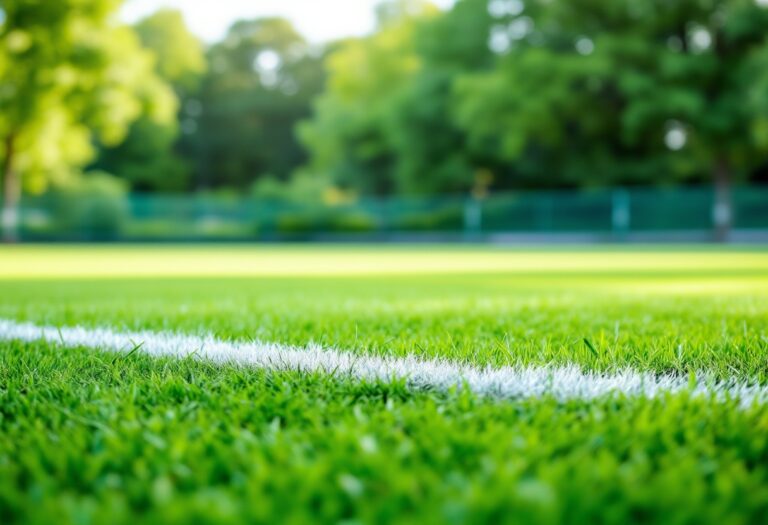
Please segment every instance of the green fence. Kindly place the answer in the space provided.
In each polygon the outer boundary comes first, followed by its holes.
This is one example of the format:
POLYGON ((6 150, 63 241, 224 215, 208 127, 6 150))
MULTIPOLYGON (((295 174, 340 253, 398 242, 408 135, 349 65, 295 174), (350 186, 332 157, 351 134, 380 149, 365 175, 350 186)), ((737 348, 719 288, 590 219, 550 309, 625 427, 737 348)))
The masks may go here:
MULTIPOLYGON (((91 193, 77 197, 51 195, 25 199, 21 207, 21 240, 113 240, 117 241, 208 240, 279 240, 327 238, 337 235, 377 238, 419 233, 479 237, 497 234, 565 234, 586 233, 610 239, 630 238, 634 234, 693 233, 704 235, 713 231, 714 193, 709 187, 641 188, 586 191, 517 192, 492 195, 482 200, 459 196, 420 198, 364 199, 351 203, 333 205, 293 203, 255 200, 251 198, 204 195, 123 195, 91 193)), ((732 227, 737 231, 768 232, 768 187, 736 187, 732 193, 732 227)))

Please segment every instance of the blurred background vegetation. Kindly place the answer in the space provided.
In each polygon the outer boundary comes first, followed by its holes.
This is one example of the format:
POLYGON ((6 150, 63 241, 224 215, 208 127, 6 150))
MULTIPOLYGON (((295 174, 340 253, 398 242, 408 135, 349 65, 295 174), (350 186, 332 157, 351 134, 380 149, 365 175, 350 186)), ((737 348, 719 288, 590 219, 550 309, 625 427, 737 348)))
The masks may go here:
MULTIPOLYGON (((480 200, 510 190, 570 190, 710 184, 715 226, 723 236, 733 222, 732 185, 768 183, 768 0, 459 0, 443 11, 424 0, 389 0, 377 7, 377 29, 369 36, 311 45, 287 19, 265 18, 236 21, 222 41, 205 44, 189 31, 180 12, 164 9, 128 27, 119 20, 120 0, 3 0, 0 4, 0 162, 5 238, 17 235, 21 197, 46 200, 61 224, 96 213, 99 224, 119 221, 124 194, 246 196, 284 206, 301 205, 310 211, 292 218, 295 223, 319 221, 311 212, 311 205, 349 206, 378 196, 420 200, 435 195, 471 195, 480 200)), ((373 228, 372 220, 353 213, 348 228, 373 228)), ((467 223, 467 209, 461 208, 449 220, 467 223)))

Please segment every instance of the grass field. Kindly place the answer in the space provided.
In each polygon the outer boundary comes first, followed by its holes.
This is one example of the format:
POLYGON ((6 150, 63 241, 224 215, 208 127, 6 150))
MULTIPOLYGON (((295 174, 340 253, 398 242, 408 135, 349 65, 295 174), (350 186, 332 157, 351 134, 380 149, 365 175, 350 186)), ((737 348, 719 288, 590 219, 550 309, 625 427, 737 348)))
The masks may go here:
MULTIPOLYGON (((400 523, 764 523, 768 514, 768 404, 678 391, 650 398, 618 392, 590 400, 546 395, 508 399, 460 388, 414 388, 406 380, 364 381, 340 374, 215 364, 195 352, 185 358, 149 357, 139 341, 121 354, 62 342, 9 340, 0 333, 0 523, 241 523, 245 522, 400 523)), ((0 319, 38 325, 213 336, 226 342, 262 341, 307 348, 313 345, 363 357, 440 359, 470 367, 513 370, 573 366, 595 378, 629 370, 654 376, 768 387, 768 250, 739 248, 629 248, 520 250, 470 247, 61 247, 0 248, 0 319)))

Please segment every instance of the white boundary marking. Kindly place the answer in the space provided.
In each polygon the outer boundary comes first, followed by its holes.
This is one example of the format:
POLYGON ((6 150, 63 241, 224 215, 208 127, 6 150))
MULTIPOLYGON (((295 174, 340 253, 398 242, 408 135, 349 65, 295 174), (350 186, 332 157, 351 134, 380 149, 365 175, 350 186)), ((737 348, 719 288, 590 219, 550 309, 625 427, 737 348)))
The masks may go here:
POLYGON ((210 336, 196 336, 167 332, 121 332, 103 328, 64 327, 60 328, 0 319, 0 341, 48 342, 66 347, 82 347, 112 352, 125 353, 135 349, 150 356, 190 357, 222 364, 236 364, 270 370, 324 373, 364 380, 403 380, 412 388, 445 391, 450 389, 467 387, 477 394, 507 399, 551 396, 560 400, 580 399, 587 400, 616 395, 651 398, 688 391, 692 396, 737 399, 742 407, 768 402, 768 386, 736 380, 716 381, 703 375, 692 385, 690 379, 671 375, 660 375, 627 369, 609 373, 585 372, 577 366, 478 367, 442 360, 407 357, 361 355, 312 345, 303 348, 279 344, 258 342, 230 342, 210 336))

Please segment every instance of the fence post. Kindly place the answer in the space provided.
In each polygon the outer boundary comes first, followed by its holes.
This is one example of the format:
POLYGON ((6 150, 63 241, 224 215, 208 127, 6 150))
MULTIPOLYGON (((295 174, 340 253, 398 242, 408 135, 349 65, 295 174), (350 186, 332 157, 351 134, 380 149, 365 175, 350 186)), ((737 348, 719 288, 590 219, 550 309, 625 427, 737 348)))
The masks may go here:
POLYGON ((616 188, 612 194, 612 231, 617 238, 624 238, 629 230, 631 222, 630 197, 628 192, 622 188, 616 188))
POLYGON ((714 202, 712 212, 712 218, 715 234, 715 240, 722 243, 728 241, 733 224, 733 207, 731 187, 731 177, 728 163, 724 160, 719 160, 715 172, 715 191, 714 202))
POLYGON ((554 207, 553 196, 550 194, 540 194, 538 197, 538 202, 536 206, 536 226, 539 231, 547 233, 552 233, 553 229, 553 223, 554 207))
POLYGON ((390 214, 391 200, 381 197, 380 198, 374 199, 373 202, 377 209, 376 218, 376 230, 378 234, 382 235, 390 232, 390 214))
POLYGON ((482 208, 480 199, 474 197, 470 197, 465 201, 464 210, 464 225, 465 233, 470 234, 479 234, 482 229, 482 208))

